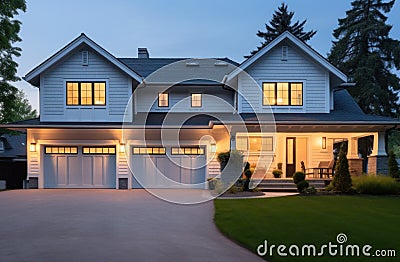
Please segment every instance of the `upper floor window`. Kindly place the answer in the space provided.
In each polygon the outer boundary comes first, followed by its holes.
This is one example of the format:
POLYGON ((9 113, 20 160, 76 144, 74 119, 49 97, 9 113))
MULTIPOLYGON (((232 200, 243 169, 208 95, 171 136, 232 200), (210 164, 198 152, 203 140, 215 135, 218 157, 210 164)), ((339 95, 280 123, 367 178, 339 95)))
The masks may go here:
POLYGON ((193 93, 191 96, 191 107, 202 107, 202 94, 198 93, 193 93))
POLYGON ((262 86, 263 90, 263 105, 292 106, 303 106, 303 83, 277 82, 264 82, 262 86))
POLYGON ((106 104, 106 82, 67 82, 67 105, 99 105, 101 106, 106 104))
POLYGON ((158 98, 158 106, 161 107, 168 107, 169 105, 169 94, 167 93, 159 93, 158 98))

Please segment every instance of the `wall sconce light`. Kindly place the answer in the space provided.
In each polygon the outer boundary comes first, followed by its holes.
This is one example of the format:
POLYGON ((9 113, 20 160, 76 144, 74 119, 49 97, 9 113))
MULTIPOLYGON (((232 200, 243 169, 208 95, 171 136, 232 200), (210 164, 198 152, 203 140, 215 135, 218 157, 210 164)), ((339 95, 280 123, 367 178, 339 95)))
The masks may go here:
POLYGON ((210 148, 210 152, 213 153, 217 152, 216 151, 216 144, 211 144, 210 148))
POLYGON ((125 143, 120 143, 119 153, 120 152, 121 153, 125 153, 125 143))
POLYGON ((30 148, 30 152, 36 152, 36 143, 30 143, 30 147, 28 148, 30 148))
POLYGON ((327 140, 326 137, 322 137, 322 149, 326 149, 326 144, 327 140))

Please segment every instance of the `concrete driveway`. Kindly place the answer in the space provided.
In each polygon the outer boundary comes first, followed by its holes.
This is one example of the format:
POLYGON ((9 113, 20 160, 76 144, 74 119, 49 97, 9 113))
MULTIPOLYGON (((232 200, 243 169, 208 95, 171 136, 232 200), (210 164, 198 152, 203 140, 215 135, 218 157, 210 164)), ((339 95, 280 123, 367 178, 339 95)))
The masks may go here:
POLYGON ((157 199, 143 190, 48 190, 17 190, 0 192, 0 261, 4 262, 11 261, 260 261, 260 258, 221 235, 213 223, 214 206, 212 201, 206 203, 194 205, 181 205, 173 204, 157 199))

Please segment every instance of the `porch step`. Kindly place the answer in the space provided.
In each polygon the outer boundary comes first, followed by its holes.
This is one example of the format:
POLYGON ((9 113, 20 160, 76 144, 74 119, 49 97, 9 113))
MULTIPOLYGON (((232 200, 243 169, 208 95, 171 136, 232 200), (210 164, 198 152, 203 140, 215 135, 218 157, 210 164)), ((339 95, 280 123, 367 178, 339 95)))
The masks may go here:
MULTIPOLYGON (((297 188, 292 179, 264 179, 260 181, 253 181, 256 182, 254 183, 259 182, 258 186, 262 191, 267 192, 296 192, 297 188)), ((310 184, 310 186, 314 186, 317 189, 324 189, 327 184, 329 184, 330 180, 326 179, 306 179, 310 184)))

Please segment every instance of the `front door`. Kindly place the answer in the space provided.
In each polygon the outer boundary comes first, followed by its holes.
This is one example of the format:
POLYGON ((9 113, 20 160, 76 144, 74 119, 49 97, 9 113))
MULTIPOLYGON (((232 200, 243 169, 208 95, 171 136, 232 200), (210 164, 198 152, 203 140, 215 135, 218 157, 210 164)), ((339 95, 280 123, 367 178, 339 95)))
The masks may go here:
POLYGON ((286 177, 288 178, 292 177, 296 169, 296 138, 292 137, 288 137, 287 139, 286 137, 286 177))

